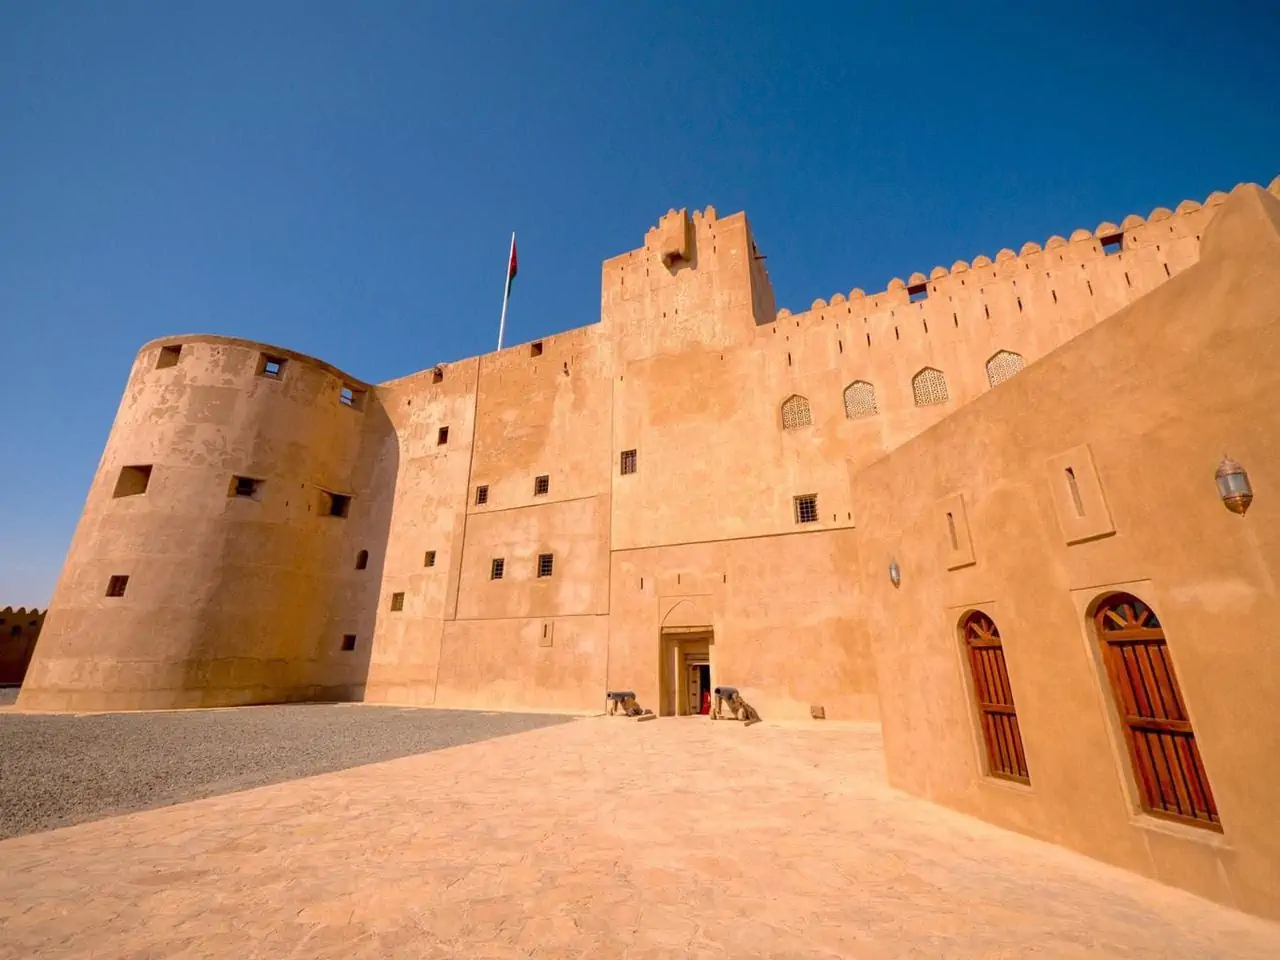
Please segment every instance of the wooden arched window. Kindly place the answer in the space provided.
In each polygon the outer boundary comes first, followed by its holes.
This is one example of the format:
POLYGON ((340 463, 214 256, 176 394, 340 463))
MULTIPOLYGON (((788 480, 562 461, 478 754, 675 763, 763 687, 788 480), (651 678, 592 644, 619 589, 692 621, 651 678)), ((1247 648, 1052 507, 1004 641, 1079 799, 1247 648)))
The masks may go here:
POLYGON ((1120 717, 1143 808, 1151 814, 1221 830, 1217 809, 1167 647, 1164 632, 1156 614, 1144 601, 1130 594, 1120 593, 1105 597, 1094 617, 1115 702, 1120 717))
POLYGON ((987 757, 988 771, 990 775, 1029 784, 1029 774, 999 630, 992 619, 981 611, 974 611, 967 615, 961 625, 987 757))

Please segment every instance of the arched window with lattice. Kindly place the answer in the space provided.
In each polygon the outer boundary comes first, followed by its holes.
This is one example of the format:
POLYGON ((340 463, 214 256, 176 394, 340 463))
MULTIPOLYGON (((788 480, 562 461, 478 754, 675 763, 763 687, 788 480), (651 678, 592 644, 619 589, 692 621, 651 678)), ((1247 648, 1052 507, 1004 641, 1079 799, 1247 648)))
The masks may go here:
POLYGON ((969 672, 979 716, 979 724, 985 748, 988 773, 993 776, 1029 784, 1029 772, 999 630, 993 620, 978 609, 968 614, 961 623, 961 636, 966 648, 969 672))
POLYGON ((857 380, 851 383, 845 388, 843 396, 847 419, 858 419, 876 415, 878 410, 874 386, 866 381, 857 380))
POLYGON ((912 378, 912 386, 914 402, 917 407, 944 403, 949 399, 945 375, 940 370, 930 367, 925 367, 912 378))
POLYGON ((1011 351, 1001 350, 992 356, 986 363, 986 370, 990 386, 994 387, 1010 378, 1025 367, 1024 358, 1019 354, 1011 351))
POLYGON ((1105 597, 1095 612, 1094 621, 1143 809, 1151 814, 1221 831, 1217 808, 1160 621, 1151 607, 1135 595, 1119 593, 1105 597))
POLYGON ((809 401, 804 397, 797 395, 792 395, 782 403, 782 423, 784 430, 792 430, 813 424, 809 401))

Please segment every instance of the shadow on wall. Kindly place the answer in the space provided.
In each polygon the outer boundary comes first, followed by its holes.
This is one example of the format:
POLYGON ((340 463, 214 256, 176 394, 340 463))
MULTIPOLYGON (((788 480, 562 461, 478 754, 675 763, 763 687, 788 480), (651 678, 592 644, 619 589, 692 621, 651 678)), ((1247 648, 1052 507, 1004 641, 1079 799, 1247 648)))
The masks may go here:
POLYGON ((5 607, 0 612, 0 686, 20 686, 32 657, 44 621, 45 613, 36 608, 20 608, 5 607))

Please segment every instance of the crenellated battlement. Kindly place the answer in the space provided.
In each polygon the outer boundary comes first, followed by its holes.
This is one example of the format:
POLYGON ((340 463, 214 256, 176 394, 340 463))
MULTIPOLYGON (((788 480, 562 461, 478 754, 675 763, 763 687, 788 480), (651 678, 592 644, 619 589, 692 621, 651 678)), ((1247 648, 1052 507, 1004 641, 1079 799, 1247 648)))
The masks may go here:
MULTIPOLYGON (((937 265, 926 275, 918 270, 905 279, 894 277, 884 290, 871 295, 856 286, 847 294, 837 292, 829 298, 816 298, 807 310, 796 312, 784 308, 777 312, 776 319, 820 319, 826 308, 839 305, 859 306, 859 312, 872 314, 881 308, 914 302, 918 295, 936 292, 936 286, 950 278, 965 274, 977 274, 979 280, 992 281, 1017 277, 1019 270, 1032 270, 1044 255, 1056 251, 1058 259, 1052 263, 1079 262, 1107 255, 1115 243, 1119 245, 1117 252, 1132 252, 1144 246, 1157 244, 1168 234, 1175 236, 1194 235, 1213 210, 1227 199, 1226 192, 1214 191, 1202 202, 1184 200, 1172 211, 1165 207, 1156 207, 1145 217, 1134 213, 1124 217, 1120 224, 1104 221, 1091 230, 1082 228, 1072 231, 1068 238, 1054 234, 1042 244, 1031 241, 1024 243, 1017 254, 1010 248, 1002 248, 993 258, 980 254, 970 261, 956 260, 950 268, 937 265)), ((1280 198, 1280 175, 1266 188, 1280 198)))

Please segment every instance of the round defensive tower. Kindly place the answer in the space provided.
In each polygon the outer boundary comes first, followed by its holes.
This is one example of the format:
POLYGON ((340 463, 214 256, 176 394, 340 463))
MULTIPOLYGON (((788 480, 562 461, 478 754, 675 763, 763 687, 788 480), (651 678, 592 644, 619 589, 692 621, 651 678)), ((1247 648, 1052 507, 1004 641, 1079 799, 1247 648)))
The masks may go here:
POLYGON ((365 415, 367 385, 318 360, 276 347, 226 337, 188 336, 152 341, 138 353, 18 700, 22 708, 59 710, 119 710, 226 705, 298 699, 316 695, 316 668, 335 590, 365 415))

